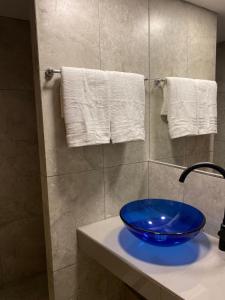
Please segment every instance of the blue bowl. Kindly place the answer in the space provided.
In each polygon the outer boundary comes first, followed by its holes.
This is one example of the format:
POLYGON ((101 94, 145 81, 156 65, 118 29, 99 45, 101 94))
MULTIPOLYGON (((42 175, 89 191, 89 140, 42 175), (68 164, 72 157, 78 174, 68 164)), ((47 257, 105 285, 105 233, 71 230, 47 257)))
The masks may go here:
POLYGON ((162 199, 144 199, 142 200, 137 200, 129 203, 123 206, 120 211, 120 216, 127 227, 134 235, 143 240, 152 244, 163 246, 170 246, 184 243, 193 238, 199 233, 206 223, 205 215, 197 209, 187 204, 177 201, 162 199))

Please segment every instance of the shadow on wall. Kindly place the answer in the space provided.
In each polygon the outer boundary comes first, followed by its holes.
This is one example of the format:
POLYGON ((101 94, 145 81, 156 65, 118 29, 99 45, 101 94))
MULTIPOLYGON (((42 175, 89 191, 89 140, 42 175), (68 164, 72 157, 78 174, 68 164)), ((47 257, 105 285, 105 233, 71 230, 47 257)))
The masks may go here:
POLYGON ((197 237, 189 242, 180 245, 168 247, 164 247, 156 246, 149 244, 140 240, 134 236, 125 228, 120 232, 119 238, 119 242, 123 249, 130 255, 142 261, 158 265, 167 266, 179 266, 192 264, 196 261, 201 259, 206 256, 210 249, 211 245, 206 235, 202 233, 197 237))

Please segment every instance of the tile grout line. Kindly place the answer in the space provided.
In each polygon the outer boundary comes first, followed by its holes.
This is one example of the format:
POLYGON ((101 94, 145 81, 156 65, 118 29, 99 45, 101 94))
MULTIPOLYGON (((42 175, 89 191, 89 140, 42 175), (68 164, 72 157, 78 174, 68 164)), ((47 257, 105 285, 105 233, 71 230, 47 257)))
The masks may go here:
POLYGON ((76 263, 74 261, 74 263, 64 266, 60 268, 58 268, 54 270, 53 269, 53 273, 58 272, 71 267, 73 266, 76 267, 76 263))
POLYGON ((123 163, 111 166, 104 166, 104 149, 102 149, 103 162, 103 166, 98 168, 84 170, 64 173, 54 174, 55 175, 39 174, 43 177, 51 178, 53 177, 66 176, 79 174, 91 172, 99 171, 103 169, 112 169, 118 167, 125 166, 129 166, 139 164, 148 163, 149 161, 149 160, 133 162, 131 163, 123 163))

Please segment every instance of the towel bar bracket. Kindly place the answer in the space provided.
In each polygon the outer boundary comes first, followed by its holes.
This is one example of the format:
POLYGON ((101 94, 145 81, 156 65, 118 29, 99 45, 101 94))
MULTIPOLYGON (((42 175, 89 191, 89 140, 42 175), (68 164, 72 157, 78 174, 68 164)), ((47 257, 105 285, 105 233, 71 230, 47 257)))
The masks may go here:
POLYGON ((61 70, 54 69, 50 68, 48 68, 47 70, 46 68, 45 74, 45 78, 48 80, 53 79, 51 78, 55 75, 53 74, 61 74, 61 70))

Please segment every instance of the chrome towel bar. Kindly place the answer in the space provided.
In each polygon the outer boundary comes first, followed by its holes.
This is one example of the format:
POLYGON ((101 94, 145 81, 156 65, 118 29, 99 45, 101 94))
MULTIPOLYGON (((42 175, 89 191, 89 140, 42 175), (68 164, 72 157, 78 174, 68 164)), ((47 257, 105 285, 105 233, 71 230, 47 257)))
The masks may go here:
MULTIPOLYGON (((50 68, 46 69, 45 74, 45 78, 48 80, 53 79, 51 78, 55 75, 53 74, 61 74, 61 70, 57 69, 50 68)), ((155 86, 158 87, 160 87, 162 83, 164 84, 166 83, 166 79, 162 79, 158 78, 156 79, 149 79, 151 80, 149 81, 153 81, 155 86)), ((147 78, 145 78, 145 82, 146 81, 150 80, 147 78)))

